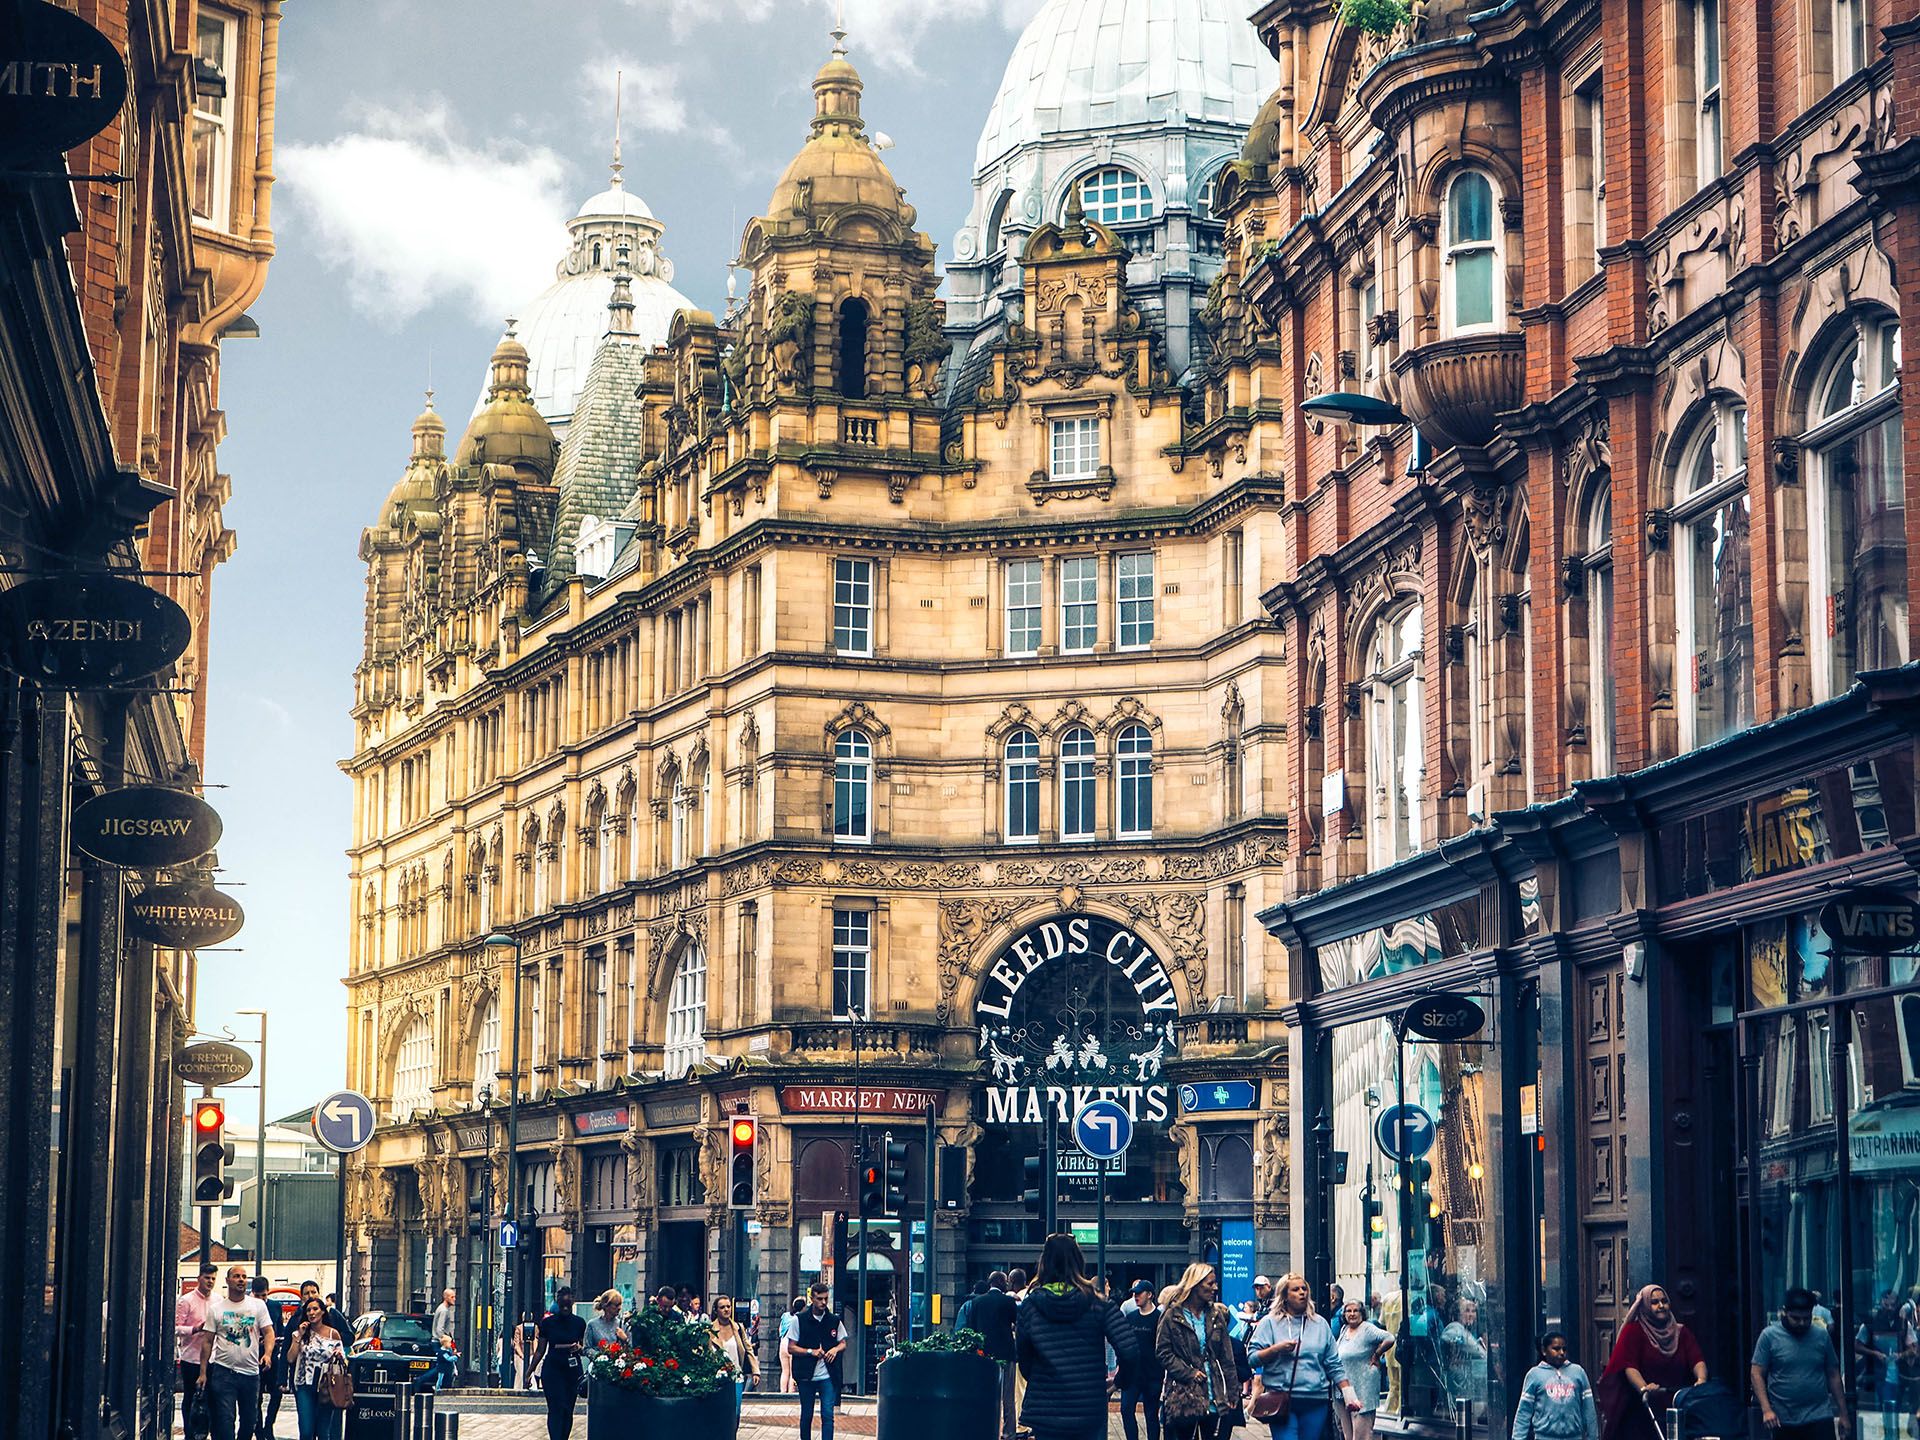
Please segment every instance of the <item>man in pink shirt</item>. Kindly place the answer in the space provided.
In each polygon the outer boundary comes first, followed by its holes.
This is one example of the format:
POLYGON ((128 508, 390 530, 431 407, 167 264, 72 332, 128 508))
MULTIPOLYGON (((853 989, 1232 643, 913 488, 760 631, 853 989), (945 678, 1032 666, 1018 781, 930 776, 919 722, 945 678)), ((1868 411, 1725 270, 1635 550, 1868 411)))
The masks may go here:
POLYGON ((204 1330, 209 1303, 213 1295, 218 1267, 212 1264, 202 1266, 196 1286, 183 1294, 177 1302, 175 1318, 176 1352, 181 1387, 185 1440, 199 1440, 191 1423, 191 1400, 199 1384, 201 1368, 211 1336, 204 1330))

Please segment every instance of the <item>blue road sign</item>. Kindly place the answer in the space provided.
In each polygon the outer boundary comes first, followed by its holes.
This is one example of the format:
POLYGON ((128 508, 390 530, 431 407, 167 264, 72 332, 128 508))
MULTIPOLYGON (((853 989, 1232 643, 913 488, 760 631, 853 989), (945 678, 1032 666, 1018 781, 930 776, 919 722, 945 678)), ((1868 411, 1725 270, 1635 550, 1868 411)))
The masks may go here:
POLYGON ((315 1106, 311 1122, 314 1135, 320 1145, 336 1154, 349 1154, 364 1148, 372 1139, 375 1127, 375 1112, 371 1100, 354 1091, 340 1091, 327 1096, 315 1106))
POLYGON ((1134 1123, 1126 1108, 1115 1100, 1097 1099, 1083 1106, 1074 1117, 1072 1131, 1075 1142, 1082 1153, 1096 1160, 1111 1160, 1124 1154, 1132 1139, 1134 1123))
POLYGON ((518 1226, 514 1221, 506 1220, 501 1223, 499 1228, 500 1244, 503 1249, 517 1248, 518 1236, 518 1226))
POLYGON ((1396 1105, 1384 1108, 1376 1121, 1375 1132, 1380 1149, 1392 1160, 1403 1163, 1418 1159, 1432 1149, 1437 1135, 1435 1121, 1429 1112, 1416 1104, 1396 1105))
POLYGON ((1255 1108, 1257 1103, 1257 1087, 1254 1082, 1245 1080, 1184 1083, 1179 1088, 1179 1103, 1182 1113, 1190 1113, 1223 1110, 1246 1110, 1255 1108))

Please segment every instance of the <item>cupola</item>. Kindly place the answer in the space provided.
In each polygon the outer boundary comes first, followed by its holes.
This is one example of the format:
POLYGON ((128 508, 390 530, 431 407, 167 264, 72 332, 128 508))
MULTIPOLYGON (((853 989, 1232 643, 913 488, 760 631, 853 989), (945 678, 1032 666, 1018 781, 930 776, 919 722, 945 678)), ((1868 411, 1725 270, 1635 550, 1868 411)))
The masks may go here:
POLYGON ((491 464, 527 466, 550 480, 558 447, 552 428, 533 405, 528 379, 530 361, 528 351, 515 335, 515 322, 509 319, 507 329, 491 357, 489 385, 484 405, 471 421, 456 456, 456 463, 463 467, 491 464))

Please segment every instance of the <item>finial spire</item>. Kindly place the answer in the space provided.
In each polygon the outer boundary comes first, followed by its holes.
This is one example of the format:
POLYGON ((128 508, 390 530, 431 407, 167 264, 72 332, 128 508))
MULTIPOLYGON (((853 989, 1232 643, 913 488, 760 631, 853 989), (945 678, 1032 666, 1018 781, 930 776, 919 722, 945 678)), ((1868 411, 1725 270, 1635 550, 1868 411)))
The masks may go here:
POLYGON ((847 32, 844 20, 844 0, 836 0, 835 11, 835 26, 830 33, 835 41, 832 54, 843 57, 847 54, 846 42, 847 32))
POLYGON ((623 72, 617 69, 616 74, 613 155, 611 167, 612 177, 611 186, 617 189, 622 186, 622 173, 623 167, 621 144, 621 113, 623 94, 623 72))
POLYGON ((435 391, 434 387, 429 384, 425 390, 425 409, 429 411, 434 410, 434 399, 435 391))

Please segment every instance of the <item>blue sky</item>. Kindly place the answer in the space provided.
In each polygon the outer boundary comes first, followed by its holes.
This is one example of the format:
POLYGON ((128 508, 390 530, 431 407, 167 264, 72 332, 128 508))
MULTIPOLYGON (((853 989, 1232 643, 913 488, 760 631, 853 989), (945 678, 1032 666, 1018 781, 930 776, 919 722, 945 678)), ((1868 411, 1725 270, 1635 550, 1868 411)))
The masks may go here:
MULTIPOLYGON (((352 672, 360 657, 365 612, 359 537, 403 467, 429 371, 456 440, 506 315, 546 286, 563 249, 565 217, 606 183, 616 69, 624 72, 625 179, 664 222, 676 289, 717 312, 739 235, 806 134, 812 75, 829 48, 832 0, 585 0, 541 8, 492 0, 411 0, 387 5, 303 0, 284 9, 273 218, 278 250, 256 316, 263 336, 224 347, 221 400, 230 425, 219 463, 234 479, 227 515, 240 546, 216 577, 207 773, 225 821, 221 877, 249 914, 236 951, 201 956, 199 1028, 251 1041, 259 1023, 234 1011, 262 1007, 270 1013, 269 1113, 285 1114, 338 1087, 343 1077, 350 789, 337 764, 351 749, 352 672)), ((974 144, 1018 32, 1040 0, 845 0, 851 55, 866 80, 865 117, 896 142, 886 158, 944 257, 968 206, 974 144)), ((251 1122, 251 1096, 233 1091, 235 1120, 251 1122)))

